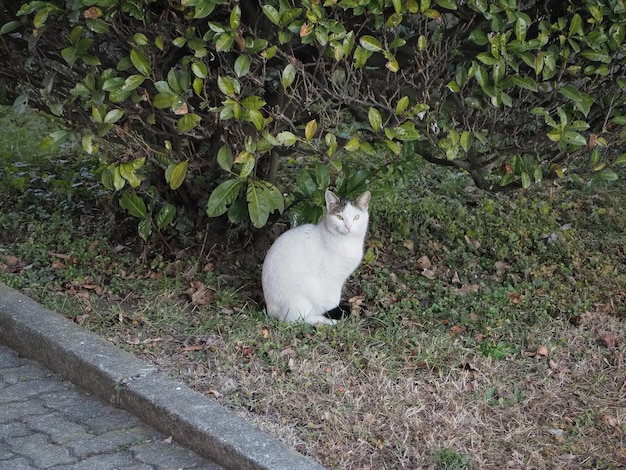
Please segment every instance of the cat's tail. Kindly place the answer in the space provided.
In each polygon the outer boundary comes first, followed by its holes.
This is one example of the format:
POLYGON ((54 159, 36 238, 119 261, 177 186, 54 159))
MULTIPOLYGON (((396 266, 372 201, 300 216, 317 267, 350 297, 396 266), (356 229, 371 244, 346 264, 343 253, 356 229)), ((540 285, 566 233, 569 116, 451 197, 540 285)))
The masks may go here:
POLYGON ((351 314, 352 309, 350 303, 346 302, 341 302, 338 306, 326 312, 324 316, 334 320, 340 320, 346 318, 351 314))

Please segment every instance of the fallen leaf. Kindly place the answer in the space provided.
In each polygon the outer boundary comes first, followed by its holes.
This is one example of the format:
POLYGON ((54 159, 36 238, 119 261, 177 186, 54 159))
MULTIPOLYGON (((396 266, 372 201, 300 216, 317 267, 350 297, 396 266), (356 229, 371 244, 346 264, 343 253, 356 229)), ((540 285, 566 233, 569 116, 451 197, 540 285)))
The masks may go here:
POLYGON ((618 429, 620 429, 619 423, 618 419, 614 416, 606 415, 604 415, 603 418, 604 423, 609 426, 618 429))
POLYGON ((450 335, 454 337, 459 335, 465 332, 467 328, 465 326, 461 326, 455 325, 450 329, 450 335))
POLYGON ((414 242, 411 240, 404 240, 403 245, 406 248, 410 251, 413 251, 414 249, 414 242))
POLYGON ((57 259, 56 259, 52 262, 51 267, 51 269, 56 270, 60 270, 65 269, 65 265, 64 264, 61 260, 57 259))
POLYGON ((93 6, 84 11, 83 16, 87 19, 91 19, 98 18, 102 15, 102 11, 98 8, 94 6, 93 6))
POLYGON ((423 269, 421 273, 421 275, 429 279, 433 280, 437 278, 437 273, 435 270, 427 269, 423 269))
POLYGON ((418 259, 416 263, 416 267, 419 269, 429 269, 433 266, 428 256, 423 256, 418 259))
POLYGON ((192 346, 187 346, 180 349, 180 352, 197 351, 201 351, 205 349, 205 347, 200 345, 194 345, 192 346))
POLYGON ((18 265, 19 263, 19 259, 15 256, 11 255, 8 255, 1 257, 4 263, 10 267, 14 267, 18 265))
POLYGON ((500 275, 504 274, 509 268, 509 266, 507 263, 500 261, 496 261, 494 264, 495 269, 497 274, 500 275))
POLYGON ((619 346, 619 339, 614 335, 610 332, 605 331, 601 333, 597 339, 597 343, 609 349, 614 349, 619 346))
POLYGON ((162 441, 168 444, 171 444, 173 439, 173 438, 174 437, 170 436, 165 439, 162 441))
POLYGON ((481 243, 477 241, 466 235, 464 236, 466 242, 471 245, 476 249, 480 249, 481 247, 481 243))
POLYGON ((466 284, 459 288, 458 287, 457 293, 462 294, 467 294, 473 292, 478 292, 480 288, 479 284, 466 284))
POLYGON ((574 326, 580 326, 580 325, 582 322, 582 316, 580 315, 574 315, 569 318, 569 323, 574 326))
POLYGON ((548 348, 544 345, 539 345, 537 348, 537 355, 547 357, 548 355, 548 348))
POLYGON ((280 350, 280 351, 279 355, 284 358, 284 357, 288 357, 292 356, 296 354, 296 352, 292 347, 288 346, 280 350))
POLYGON ((515 304, 519 304, 523 301, 524 297, 520 294, 516 292, 513 292, 508 294, 510 301, 515 304))
POLYGON ((191 303, 198 305, 206 305, 212 303, 214 299, 214 295, 212 291, 207 288, 202 282, 198 281, 194 281, 190 283, 190 287, 184 292, 190 297, 191 303))

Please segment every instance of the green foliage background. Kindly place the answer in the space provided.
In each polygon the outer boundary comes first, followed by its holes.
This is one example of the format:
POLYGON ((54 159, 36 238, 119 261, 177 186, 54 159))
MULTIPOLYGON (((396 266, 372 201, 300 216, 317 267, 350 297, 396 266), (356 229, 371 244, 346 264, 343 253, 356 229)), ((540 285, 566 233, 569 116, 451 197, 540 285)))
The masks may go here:
POLYGON ((550 177, 608 181, 617 179, 616 167, 626 163, 625 57, 626 11, 623 0, 539 1, 366 0, 312 1, 183 0, 181 4, 156 0, 70 0, 25 2, 2 6, 0 36, 2 95, 19 111, 34 105, 64 119, 69 127, 52 132, 42 143, 43 149, 55 149, 79 135, 84 158, 97 164, 102 185, 115 193, 121 207, 139 219, 139 233, 145 240, 180 217, 194 218, 199 209, 210 217, 227 216, 231 223, 251 222, 258 229, 287 207, 293 224, 320 217, 324 190, 331 184, 342 196, 358 193, 367 185, 383 196, 398 182, 413 178, 418 159, 465 170, 480 188, 495 191, 529 186, 550 177))

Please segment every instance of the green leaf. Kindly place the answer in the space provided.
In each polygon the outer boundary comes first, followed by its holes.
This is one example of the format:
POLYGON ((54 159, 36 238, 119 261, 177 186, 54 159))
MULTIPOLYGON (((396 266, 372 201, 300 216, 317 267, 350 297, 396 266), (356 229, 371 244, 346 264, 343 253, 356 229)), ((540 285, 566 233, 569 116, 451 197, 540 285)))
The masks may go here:
POLYGON ((216 0, 199 0, 195 2, 194 19, 200 19, 204 18, 208 16, 212 13, 215 8, 216 4, 216 0))
POLYGON ((241 101, 241 105, 246 109, 251 110, 258 110, 262 109, 266 105, 266 101, 260 97, 256 95, 252 95, 245 98, 241 101))
POLYGON ((122 89, 125 91, 131 91, 139 87, 145 80, 147 78, 141 75, 129 75, 125 80, 123 86, 122 84, 122 89))
POLYGON ((113 109, 106 113, 105 117, 104 118, 104 123, 112 124, 118 121, 123 117, 124 113, 124 111, 119 109, 113 109))
POLYGON ((626 165, 626 153, 622 153, 619 157, 618 156, 614 162, 615 165, 626 165))
POLYGON ((234 43, 234 38, 231 33, 227 32, 228 33, 222 33, 218 35, 215 44, 216 50, 219 52, 226 52, 230 51, 233 47, 234 43))
POLYGON ((223 145, 218 151, 217 156, 217 160, 220 167, 221 168, 226 171, 230 171, 232 167, 233 163, 233 157, 232 152, 229 146, 223 145))
POLYGON ((160 92, 155 95, 153 101, 153 107, 161 109, 175 106, 179 102, 179 97, 173 93, 165 92, 160 92))
POLYGON ((113 172, 108 168, 106 168, 102 171, 101 176, 101 182, 106 189, 109 190, 113 190, 115 189, 113 181, 113 172))
POLYGON ((359 45, 355 50, 354 55, 354 64, 355 68, 359 68, 363 67, 366 63, 368 59, 372 54, 372 52, 367 50, 359 45))
POLYGON ((594 178, 603 181, 610 182, 614 182, 618 180, 619 178, 618 174, 616 173, 612 170, 608 168, 605 168, 595 173, 594 178))
POLYGON ((460 138, 460 142, 461 146, 466 153, 470 148, 472 144, 473 138, 472 133, 468 131, 463 131, 460 138))
POLYGON ((142 33, 137 33, 132 36, 132 42, 140 46, 146 46, 148 43, 148 39, 146 35, 142 33))
POLYGON ((267 4, 263 4, 262 9, 265 14, 271 22, 278 26, 281 26, 280 15, 278 11, 272 6, 267 4))
POLYGON ((161 230, 169 225, 173 220, 176 214, 176 206, 170 203, 165 204, 159 212, 156 217, 156 224, 158 229, 161 230))
POLYGON ((137 70, 141 74, 147 77, 151 76, 151 68, 148 60, 146 56, 142 52, 137 49, 133 48, 130 53, 130 58, 133 65, 137 70))
POLYGON ((191 69, 194 75, 199 78, 203 79, 207 78, 208 74, 208 69, 205 63, 203 62, 198 61, 194 61, 191 65, 191 69))
POLYGON ((128 211, 132 215, 139 218, 145 218, 147 214, 146 206, 143 200, 140 196, 133 192, 125 192, 121 197, 119 201, 120 206, 128 211))
POLYGON ((519 87, 530 91, 537 92, 538 90, 537 84, 535 80, 529 77, 523 77, 515 73, 512 78, 514 84, 519 87))
POLYGON ((229 23, 230 23, 230 27, 232 30, 236 30, 239 28, 241 20, 241 9, 239 5, 240 4, 235 4, 231 12, 229 23))
POLYGON ((359 42, 362 48, 366 50, 372 52, 377 52, 383 49, 381 44, 375 37, 368 35, 360 37, 359 42))
POLYGON ((266 181, 261 181, 258 183, 263 184, 265 190, 266 196, 268 200, 270 213, 276 210, 280 213, 284 213, 284 199, 282 194, 278 188, 270 183, 266 181))
POLYGON ((222 93, 228 96, 231 96, 239 94, 241 90, 241 84, 235 79, 231 77, 225 76, 218 76, 218 87, 222 93))
POLYGON ((523 171, 521 174, 522 186, 524 189, 528 189, 531 185, 532 181, 530 176, 527 172, 523 171))
POLYGON ((583 35, 584 33, 583 28, 583 24, 581 16, 577 13, 572 17, 572 18, 570 22, 569 33, 570 36, 577 35, 583 35))
POLYGON ((313 179, 310 173, 305 168, 298 173, 296 180, 297 186, 300 191, 304 197, 308 198, 313 196, 317 189, 317 185, 313 179))
POLYGON ((4 24, 0 29, 0 35, 10 33, 14 31, 22 26, 22 23, 19 21, 11 21, 9 22, 4 24))
POLYGON ((381 129, 382 125, 382 117, 380 113, 376 108, 370 107, 368 111, 368 116, 369 122, 373 130, 376 132, 381 129))
POLYGON ((446 85, 449 90, 454 93, 458 93, 460 90, 460 88, 456 81, 452 80, 454 81, 451 81, 446 85))
POLYGON ((222 215, 228 210, 228 206, 234 202, 238 195, 243 182, 241 179, 229 179, 217 186, 210 196, 207 205, 207 215, 210 217, 216 217, 222 215))
POLYGON ((291 86, 295 79, 296 75, 296 69, 294 65, 290 63, 285 68, 282 73, 281 82, 284 88, 291 86))
POLYGON ((251 64, 251 58, 247 55, 244 54, 239 56, 236 60, 234 64, 234 70, 237 76, 240 77, 244 76, 249 72, 251 64))
POLYGON ((240 171, 240 178, 243 179, 247 178, 252 172, 256 164, 256 160, 254 156, 251 152, 244 150, 238 156, 234 162, 242 164, 240 171))
POLYGON ((165 175, 166 180, 169 184, 171 189, 174 190, 178 189, 181 186, 185 179, 188 166, 188 161, 184 161, 177 164, 173 164, 169 165, 165 175))
POLYGON ((349 141, 348 141, 344 147, 345 150, 351 152, 358 150, 360 146, 360 143, 358 137, 354 137, 349 141))
POLYGON ((435 3, 440 6, 449 10, 457 10, 456 0, 435 0, 435 3))
POLYGON ((395 114, 398 115, 403 113, 408 107, 410 103, 408 96, 403 96, 403 97, 399 99, 397 105, 396 104, 395 114))
POLYGON ((280 144, 286 146, 290 146, 294 145, 297 141, 298 140, 296 136, 291 132, 289 131, 281 131, 276 137, 280 144))
POLYGON ((177 127, 180 132, 187 132, 193 129, 199 124, 201 120, 201 116, 194 113, 188 113, 180 118, 177 123, 177 127))
POLYGON ((265 119, 263 115, 260 111, 254 110, 249 110, 248 113, 250 122, 252 122, 255 127, 258 131, 260 131, 264 128, 265 124, 265 119))
POLYGON ((477 65, 475 73, 475 77, 478 83, 481 87, 486 87, 484 86, 488 84, 488 75, 485 69, 485 68, 480 65, 477 65))
POLYGON ((268 197, 264 192, 266 191, 263 185, 257 181, 253 181, 248 187, 246 197, 248 204, 248 211, 253 225, 257 228, 263 227, 267 222, 270 211, 268 197))
POLYGON ((578 101, 582 100, 582 96, 579 90, 573 86, 569 85, 564 85, 566 86, 562 86, 559 90, 559 93, 563 95, 565 97, 573 101, 578 101))
POLYGON ((495 57, 490 53, 484 52, 477 54, 476 58, 486 65, 490 65, 492 66, 499 63, 499 59, 495 57))
POLYGON ((151 219, 144 218, 146 219, 141 220, 139 224, 138 225, 138 233, 143 240, 146 241, 148 240, 152 233, 152 224, 150 220, 151 219))
POLYGON ((318 127, 317 120, 313 119, 306 124, 305 129, 305 138, 308 142, 309 141, 314 137, 318 127))

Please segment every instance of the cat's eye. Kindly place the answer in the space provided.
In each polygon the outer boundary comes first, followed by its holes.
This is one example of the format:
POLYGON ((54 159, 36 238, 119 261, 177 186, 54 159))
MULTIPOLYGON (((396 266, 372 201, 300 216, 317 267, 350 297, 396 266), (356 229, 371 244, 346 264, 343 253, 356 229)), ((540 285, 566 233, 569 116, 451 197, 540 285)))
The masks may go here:
POLYGON ((336 214, 336 216, 339 220, 343 220, 343 216, 339 215, 341 214, 336 214))
POLYGON ((358 214, 354 216, 354 220, 356 220, 360 218, 360 215, 358 214))

